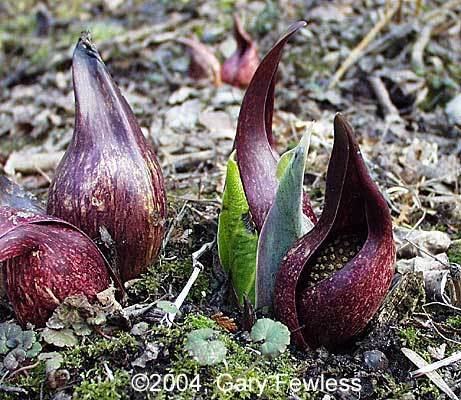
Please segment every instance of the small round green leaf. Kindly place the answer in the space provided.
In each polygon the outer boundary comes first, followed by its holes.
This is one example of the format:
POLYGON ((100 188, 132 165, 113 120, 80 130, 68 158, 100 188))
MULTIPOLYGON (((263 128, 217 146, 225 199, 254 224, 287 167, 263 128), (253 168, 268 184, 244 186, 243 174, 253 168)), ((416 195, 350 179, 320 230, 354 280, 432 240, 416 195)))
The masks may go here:
POLYGON ((194 359, 201 365, 214 365, 224 361, 227 351, 226 347, 222 341, 216 339, 217 332, 210 328, 203 328, 190 332, 187 336, 185 347, 186 350, 190 352, 194 359))
POLYGON ((70 329, 54 330, 49 328, 45 328, 42 333, 42 337, 47 343, 52 344, 59 347, 70 347, 74 346, 78 344, 78 340, 73 331, 70 329))
POLYGON ((11 370, 15 370, 19 365, 21 363, 26 359, 26 353, 23 349, 19 348, 16 348, 12 350, 4 357, 3 364, 5 368, 11 371, 11 370))
POLYGON ((262 342, 260 349, 263 355, 270 357, 275 357, 283 353, 290 342, 290 333, 287 327, 283 323, 266 318, 257 320, 251 331, 251 339, 255 342, 262 342))
POLYGON ((170 301, 164 300, 160 300, 156 302, 156 307, 166 313, 176 314, 179 313, 179 310, 175 304, 170 301))

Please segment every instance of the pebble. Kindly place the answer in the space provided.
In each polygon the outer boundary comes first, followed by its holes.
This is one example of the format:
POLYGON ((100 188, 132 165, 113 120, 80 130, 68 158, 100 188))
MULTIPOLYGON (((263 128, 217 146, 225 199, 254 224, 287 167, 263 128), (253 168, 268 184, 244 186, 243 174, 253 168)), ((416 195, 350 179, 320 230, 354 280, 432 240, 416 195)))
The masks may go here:
POLYGON ((364 360, 365 364, 369 369, 373 371, 384 370, 388 368, 389 362, 385 354, 382 352, 378 350, 373 350, 371 351, 366 351, 364 354, 364 360))

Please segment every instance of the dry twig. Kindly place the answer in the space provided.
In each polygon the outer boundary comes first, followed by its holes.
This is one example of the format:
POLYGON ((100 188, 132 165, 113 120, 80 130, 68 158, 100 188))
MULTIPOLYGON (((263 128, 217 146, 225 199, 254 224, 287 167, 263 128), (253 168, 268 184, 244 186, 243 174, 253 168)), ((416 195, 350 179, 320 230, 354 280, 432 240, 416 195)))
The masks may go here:
POLYGON ((461 360, 461 352, 458 352, 442 360, 433 363, 418 369, 410 373, 411 377, 416 378, 428 373, 436 370, 442 367, 447 366, 451 364, 460 360, 461 360))
MULTIPOLYGON (((434 371, 425 373, 430 380, 452 400, 460 400, 453 391, 452 391, 448 385, 438 373, 434 371)), ((427 367, 429 364, 418 354, 412 350, 407 348, 402 348, 401 350, 408 359, 415 364, 419 368, 427 367)))
POLYGON ((400 7, 401 1, 395 1, 393 6, 386 11, 384 15, 367 34, 351 52, 347 58, 336 72, 332 78, 329 84, 328 88, 330 89, 334 88, 341 79, 348 69, 357 62, 364 53, 364 51, 368 45, 372 42, 379 32, 389 23, 400 7))
MULTIPOLYGON (((214 241, 203 244, 201 248, 192 254, 193 271, 186 284, 176 299, 174 303, 178 311, 180 309, 190 291, 198 276, 203 269, 203 265, 198 261, 201 256, 207 251, 211 249, 214 244, 214 241)), ((169 327, 171 327, 178 312, 175 312, 166 314, 163 318, 161 322, 166 324, 169 327)))
POLYGON ((372 76, 368 78, 370 84, 386 118, 391 117, 395 117, 399 118, 399 112, 392 102, 390 98, 389 94, 384 84, 379 76, 372 76))

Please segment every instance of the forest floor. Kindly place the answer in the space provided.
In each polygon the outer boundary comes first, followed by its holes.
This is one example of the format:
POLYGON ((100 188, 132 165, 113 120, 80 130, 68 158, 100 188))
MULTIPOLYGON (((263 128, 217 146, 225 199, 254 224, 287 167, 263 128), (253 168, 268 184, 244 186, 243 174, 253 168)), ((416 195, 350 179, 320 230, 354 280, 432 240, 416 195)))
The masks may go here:
MULTIPOLYGON (((451 270, 401 239, 410 232, 429 231, 432 242, 420 244, 446 263, 461 263, 461 208, 460 185, 461 110, 461 93, 461 1, 402 1, 367 0, 299 1, 178 0, 153 2, 100 0, 61 2, 47 7, 27 0, 0 3, 0 170, 44 200, 56 165, 73 135, 74 103, 70 68, 72 51, 82 30, 89 29, 102 56, 159 156, 166 182, 169 208, 168 225, 169 239, 157 263, 143 277, 130 285, 128 302, 123 306, 148 305, 158 300, 175 301, 193 270, 192 253, 215 240, 227 159, 232 149, 239 109, 244 91, 224 84, 216 88, 210 80, 195 81, 188 77, 189 56, 177 39, 194 35, 214 50, 221 61, 233 52, 232 15, 238 13, 263 56, 292 22, 304 18, 310 24, 288 43, 279 69, 273 127, 279 153, 295 146, 305 129, 315 122, 305 182, 317 215, 322 209, 326 168, 331 149, 333 118, 339 110, 351 121, 370 170, 391 208, 398 251, 398 273, 385 303, 364 333, 345 349, 335 353, 322 348, 302 353, 292 347, 275 359, 263 358, 242 327, 242 312, 230 299, 227 278, 220 268, 215 243, 199 258, 203 267, 172 328, 161 322, 169 303, 148 308, 122 322, 112 319, 100 330, 63 347, 47 344, 37 331, 42 348, 12 368, 0 354, 0 399, 211 399, 263 398, 272 399, 445 399, 461 397, 461 360, 438 369, 438 375, 411 377, 410 372, 419 368, 408 358, 417 353, 428 364, 461 352, 461 310, 449 304, 450 291, 443 292, 445 301, 425 287, 425 274, 414 270, 421 256, 428 270, 451 270), (201 328, 212 328, 227 351, 225 362, 201 367, 185 349, 186 335, 201 328), (288 381, 297 379, 313 380, 359 378, 361 390, 289 389, 288 381), (261 392, 256 385, 222 390, 216 380, 223 374, 248 381, 269 379, 261 392), (189 390, 168 392, 167 373, 190 383, 189 390), (139 372, 151 378, 149 391, 134 391, 132 379, 139 372), (362 40, 374 31, 349 67, 344 62, 362 40), (346 65, 342 76, 334 74, 346 65)), ((0 305, 0 322, 14 323, 14 317, 6 300, 0 305)))

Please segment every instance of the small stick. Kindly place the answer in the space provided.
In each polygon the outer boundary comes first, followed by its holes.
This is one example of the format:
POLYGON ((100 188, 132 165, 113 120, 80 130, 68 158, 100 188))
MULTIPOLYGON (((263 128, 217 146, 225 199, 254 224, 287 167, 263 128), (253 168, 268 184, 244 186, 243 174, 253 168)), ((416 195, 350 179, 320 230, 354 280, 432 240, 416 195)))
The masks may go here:
POLYGON ((156 302, 153 302, 146 305, 137 304, 127 307, 123 309, 123 314, 125 315, 129 318, 136 318, 142 315, 151 309, 156 305, 156 302))
POLYGON ((109 380, 110 381, 114 381, 114 375, 112 371, 109 367, 107 363, 108 362, 103 362, 103 366, 105 370, 105 372, 109 380))
POLYGON ((437 327, 435 323, 427 312, 425 307, 427 306, 423 304, 422 308, 425 315, 428 319, 428 322, 438 335, 444 339, 446 341, 457 344, 461 344, 461 342, 458 341, 447 337, 443 334, 440 331, 437 327))
POLYGON ((439 259, 434 255, 430 253, 424 249, 420 246, 413 242, 409 239, 408 238, 404 238, 404 241, 406 241, 412 245, 417 249, 423 253, 436 261, 437 261, 444 266, 450 269, 451 267, 450 265, 439 259))
POLYGON ((391 116, 395 116, 399 117, 399 112, 391 100, 388 92, 384 84, 379 76, 370 76, 368 80, 372 88, 383 111, 384 116, 387 117, 391 116))
MULTIPOLYGON (((431 372, 427 372, 426 375, 430 380, 452 400, 459 400, 455 393, 453 392, 445 381, 435 370, 431 372)), ((418 367, 421 368, 426 367, 428 364, 421 356, 412 350, 407 348, 402 348, 401 350, 406 357, 418 367)))
MULTIPOLYGON (((434 302, 425 303, 423 307, 434 305, 438 305, 446 307, 452 309, 456 311, 461 311, 461 308, 454 306, 450 304, 445 303, 437 301, 432 301, 434 302)), ((425 314, 426 316, 428 315, 426 314, 425 314)))
MULTIPOLYGON (((174 303, 178 311, 184 302, 199 274, 203 270, 204 266, 198 260, 206 251, 210 250, 213 245, 214 245, 214 241, 203 244, 201 248, 192 254, 193 271, 186 284, 176 299, 174 303)), ((178 312, 169 313, 163 317, 161 322, 166 323, 167 327, 171 327, 178 312)))
POLYGON ((425 68, 424 59, 423 61, 424 52, 430 40, 433 31, 436 25, 440 24, 446 18, 446 13, 441 15, 435 16, 427 21, 427 23, 422 29, 418 39, 414 44, 411 54, 411 64, 414 70, 418 73, 424 72, 425 68))
POLYGON ((22 393, 27 395, 29 393, 24 389, 19 387, 9 386, 1 384, 0 387, 0 391, 8 392, 13 393, 22 393))
POLYGON ((436 370, 442 367, 447 366, 457 361, 461 360, 461 352, 458 352, 446 358, 428 365, 418 369, 410 373, 410 376, 414 378, 420 377, 420 376, 436 370))
POLYGON ((19 373, 24 372, 28 370, 33 369, 39 365, 40 361, 37 361, 36 363, 21 367, 22 368, 17 369, 10 374, 10 378, 14 376, 19 373))
POLYGON ((51 153, 43 153, 27 154, 19 152, 15 152, 10 155, 4 167, 5 172, 10 175, 14 175, 16 172, 31 173, 35 173, 38 171, 47 171, 55 169, 64 154, 64 150, 51 153))
POLYGON ((349 68, 358 61, 363 54, 366 48, 374 39, 377 35, 391 20, 400 7, 401 3, 401 0, 395 2, 393 7, 389 8, 384 15, 367 34, 351 52, 347 58, 340 67, 334 75, 329 84, 328 89, 334 88, 349 68))

